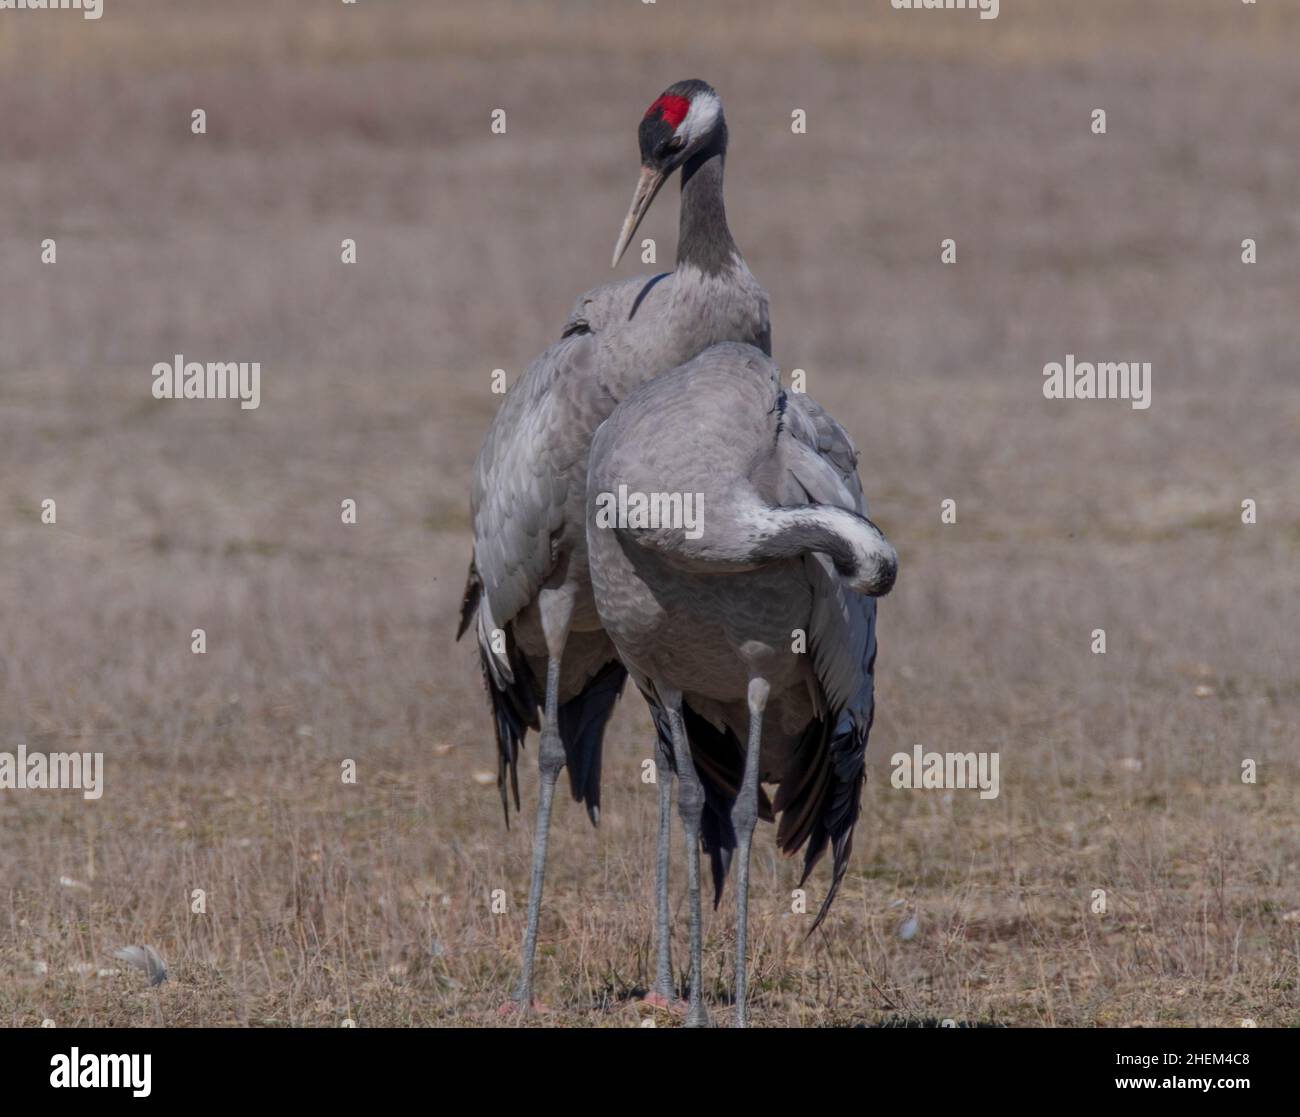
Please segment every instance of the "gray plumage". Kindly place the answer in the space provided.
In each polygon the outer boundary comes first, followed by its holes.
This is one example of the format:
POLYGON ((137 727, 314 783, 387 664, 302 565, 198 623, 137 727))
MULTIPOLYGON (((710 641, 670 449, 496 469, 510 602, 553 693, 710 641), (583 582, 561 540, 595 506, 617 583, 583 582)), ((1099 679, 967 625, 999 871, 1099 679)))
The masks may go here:
POLYGON ((540 730, 541 791, 521 984, 516 996, 526 1009, 531 1003, 532 972, 553 787, 561 767, 568 765, 573 796, 586 804, 593 823, 599 814, 601 744, 604 728, 626 674, 603 631, 590 593, 585 525, 587 459, 592 435, 631 389, 722 340, 746 341, 770 351, 767 297, 743 261, 726 224, 722 185, 727 133, 717 94, 702 81, 671 86, 651 107, 639 127, 642 173, 614 255, 616 264, 662 184, 679 167, 683 175, 677 269, 673 273, 619 281, 595 288, 579 298, 557 341, 532 363, 507 395, 491 424, 474 467, 471 502, 475 542, 457 636, 474 626, 495 722, 499 756, 498 783, 508 822, 510 798, 519 806, 516 765, 528 729, 540 730), (678 119, 683 104, 692 107, 684 119, 678 119))
POLYGON ((745 948, 749 842, 757 817, 780 815, 777 840, 785 852, 805 851, 804 880, 829 846, 833 857, 832 881, 813 928, 823 919, 845 873, 863 778, 866 745, 874 711, 875 601, 893 585, 898 557, 867 515, 854 447, 840 425, 807 396, 783 392, 772 360, 751 345, 721 344, 633 391, 602 425, 591 447, 588 486, 589 566, 600 621, 669 740, 680 781, 679 804, 686 830, 692 925, 691 1023, 706 1021, 699 997, 698 842, 711 854, 719 890, 733 848, 741 855, 736 1002, 738 1023, 745 1023, 745 948), (611 497, 624 485, 629 493, 688 494, 701 501, 698 534, 679 524, 654 527, 610 524, 611 497), (779 785, 770 807, 759 783, 779 785), (800 631, 806 636, 806 654, 794 650, 800 631))
POLYGON ((113 957, 144 973, 148 979, 151 986, 156 986, 167 980, 168 976, 165 963, 159 953, 152 947, 147 945, 141 946, 133 945, 115 950, 113 957))

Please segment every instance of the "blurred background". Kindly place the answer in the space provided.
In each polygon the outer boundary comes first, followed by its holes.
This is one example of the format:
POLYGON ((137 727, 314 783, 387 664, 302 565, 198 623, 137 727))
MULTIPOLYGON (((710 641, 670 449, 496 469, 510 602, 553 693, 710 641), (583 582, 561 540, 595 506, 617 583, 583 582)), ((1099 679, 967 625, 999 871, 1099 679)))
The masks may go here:
MULTIPOLYGON (((881 606, 878 711, 851 873, 826 929, 808 943, 788 899, 799 873, 759 831, 751 922, 756 1024, 830 1024, 938 1018, 1043 1025, 1298 1023, 1300 676, 1300 390, 1296 377, 1300 263, 1300 1, 1020 0, 986 22, 974 12, 893 11, 887 0, 785 4, 724 0, 252 2, 106 0, 99 21, 74 11, 0 12, 0 750, 103 751, 106 790, 93 804, 73 792, 0 792, 0 1023, 274 1025, 490 1023, 517 974, 536 781, 530 740, 521 822, 502 826, 490 726, 473 647, 451 641, 469 552, 468 471, 495 406, 491 370, 516 377, 557 334, 576 295, 613 275, 610 251, 639 169, 635 129, 650 100, 676 79, 702 77, 722 94, 730 129, 726 200, 734 236, 771 299, 775 356, 855 437, 873 515, 901 551, 899 586, 881 606), (1001 753, 1001 797, 893 790, 888 757, 914 746, 1001 753), (1152 407, 1044 400, 1041 368, 1065 357, 1152 363, 1152 407), (151 367, 179 353, 191 361, 260 361, 262 406, 153 400, 151 367), (173 974, 156 992, 112 968, 114 948, 153 944, 173 974)), ((567 799, 556 812, 538 977, 554 1023, 635 1024, 650 971, 655 792, 638 778, 653 741, 642 701, 628 695, 607 738, 605 810, 598 833, 567 799)), ((726 994, 733 950, 731 892, 707 927, 709 997, 726 994)), ((671 268, 678 220, 676 187, 664 191, 642 229, 671 268)))

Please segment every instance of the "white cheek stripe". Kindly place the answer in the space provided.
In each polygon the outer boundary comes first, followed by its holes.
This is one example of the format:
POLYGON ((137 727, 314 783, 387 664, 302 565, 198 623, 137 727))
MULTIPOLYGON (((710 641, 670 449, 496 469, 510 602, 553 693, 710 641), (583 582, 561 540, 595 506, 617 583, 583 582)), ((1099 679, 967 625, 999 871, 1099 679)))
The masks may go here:
POLYGON ((690 109, 674 134, 689 144, 708 132, 715 124, 720 108, 719 97, 710 93, 697 94, 692 100, 690 109))

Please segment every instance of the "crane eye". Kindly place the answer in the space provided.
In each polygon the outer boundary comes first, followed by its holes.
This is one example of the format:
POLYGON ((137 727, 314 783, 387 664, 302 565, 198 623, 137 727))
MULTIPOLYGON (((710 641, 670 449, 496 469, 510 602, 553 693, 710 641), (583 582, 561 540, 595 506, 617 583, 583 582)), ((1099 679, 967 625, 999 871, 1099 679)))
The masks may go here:
POLYGON ((669 155, 681 150, 684 146, 684 140, 679 137, 674 137, 661 143, 656 150, 656 157, 662 159, 669 155))

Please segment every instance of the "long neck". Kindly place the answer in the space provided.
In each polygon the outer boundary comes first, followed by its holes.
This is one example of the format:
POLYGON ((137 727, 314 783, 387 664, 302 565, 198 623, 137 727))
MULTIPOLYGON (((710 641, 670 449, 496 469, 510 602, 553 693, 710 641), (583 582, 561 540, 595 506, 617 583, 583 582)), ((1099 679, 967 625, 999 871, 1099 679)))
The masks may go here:
POLYGON ((770 506, 753 495, 747 500, 743 495, 710 504, 712 512, 706 512, 702 493, 696 506, 704 527, 696 539, 680 531, 640 533, 636 541, 680 568, 710 574, 744 572, 768 563, 815 553, 826 554, 854 591, 874 596, 889 592, 897 573, 897 553, 877 526, 866 518, 834 505, 770 506))
POLYGON ((723 195, 723 170, 725 158, 725 143, 719 143, 697 153, 683 167, 679 234, 677 258, 678 268, 688 264, 706 274, 717 274, 731 268, 739 252, 727 224, 723 195))

